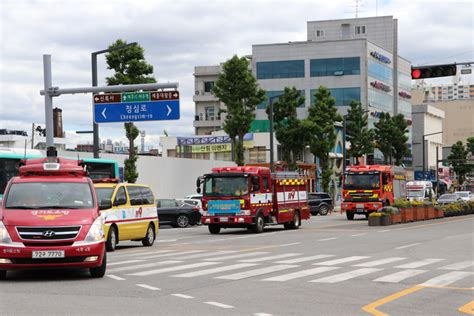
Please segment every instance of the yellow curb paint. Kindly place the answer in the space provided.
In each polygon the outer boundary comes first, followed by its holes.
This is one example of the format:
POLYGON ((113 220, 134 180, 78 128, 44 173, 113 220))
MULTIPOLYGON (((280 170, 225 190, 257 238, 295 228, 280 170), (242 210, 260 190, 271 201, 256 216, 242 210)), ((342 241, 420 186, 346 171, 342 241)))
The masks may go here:
POLYGON ((474 315, 474 300, 464 305, 457 310, 459 311, 470 315, 474 315))
POLYGON ((401 291, 371 303, 363 307, 362 310, 376 316, 388 316, 390 315, 377 310, 376 308, 381 306, 387 303, 395 300, 399 298, 410 294, 420 290, 424 288, 423 286, 414 286, 414 287, 401 291))

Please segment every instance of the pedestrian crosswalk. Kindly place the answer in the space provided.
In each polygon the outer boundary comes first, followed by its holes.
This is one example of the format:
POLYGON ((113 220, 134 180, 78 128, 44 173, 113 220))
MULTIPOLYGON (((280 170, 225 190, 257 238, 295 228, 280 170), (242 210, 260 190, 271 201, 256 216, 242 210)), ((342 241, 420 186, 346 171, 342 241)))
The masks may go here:
POLYGON ((474 261, 467 260, 455 261, 448 258, 422 258, 362 256, 354 255, 343 256, 335 254, 272 253, 268 251, 222 250, 197 249, 180 251, 168 249, 150 252, 123 253, 115 252, 109 259, 107 274, 116 276, 136 278, 157 275, 163 275, 167 277, 187 279, 192 278, 208 278, 218 280, 251 280, 271 283, 292 282, 303 282, 325 284, 336 284, 355 279, 362 280, 366 282, 419 284, 425 286, 446 286, 459 283, 472 287, 474 280, 474 261))

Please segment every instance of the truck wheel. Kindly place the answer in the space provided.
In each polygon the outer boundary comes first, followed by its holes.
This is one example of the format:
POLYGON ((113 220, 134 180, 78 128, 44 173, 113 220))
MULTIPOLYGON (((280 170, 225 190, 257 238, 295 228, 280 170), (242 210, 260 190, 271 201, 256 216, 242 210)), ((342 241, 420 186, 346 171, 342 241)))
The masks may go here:
POLYGON ((262 233, 264 229, 264 218, 262 214, 260 214, 256 217, 255 222, 255 224, 251 227, 251 231, 254 233, 262 233))
POLYGON ((111 252, 115 251, 117 244, 117 228, 116 230, 115 226, 111 226, 108 233, 106 244, 106 250, 111 252))
POLYGON ((297 210, 294 214, 293 221, 284 225, 285 229, 297 229, 299 228, 301 224, 299 212, 297 210))
POLYGON ((353 220, 354 218, 354 213, 350 211, 346 211, 346 216, 348 220, 353 220))
POLYGON ((326 205, 321 205, 319 209, 319 213, 321 216, 325 216, 327 215, 329 211, 329 207, 326 205))
POLYGON ((105 275, 107 262, 106 252, 104 252, 104 256, 103 258, 102 265, 98 267, 92 268, 90 268, 90 273, 91 277, 96 278, 101 278, 105 275))
POLYGON ((149 224, 145 237, 142 240, 142 244, 145 246, 151 246, 154 244, 155 238, 155 232, 152 224, 149 224))
POLYGON ((221 229, 221 227, 216 225, 209 225, 208 228, 210 233, 213 234, 219 234, 221 229))
POLYGON ((5 280, 6 278, 7 271, 5 270, 0 270, 0 280, 5 280))

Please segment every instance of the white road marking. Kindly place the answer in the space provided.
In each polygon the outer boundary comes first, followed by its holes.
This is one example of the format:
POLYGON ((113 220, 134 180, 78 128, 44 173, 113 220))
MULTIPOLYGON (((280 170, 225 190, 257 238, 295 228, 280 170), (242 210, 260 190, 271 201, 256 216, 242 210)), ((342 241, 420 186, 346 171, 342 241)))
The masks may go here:
POLYGON ((168 257, 181 255, 197 253, 201 253, 205 251, 203 250, 190 250, 188 251, 183 251, 179 252, 169 253, 154 255, 146 256, 140 258, 142 259, 150 259, 168 257))
POLYGON ((234 308, 234 306, 224 304, 216 302, 204 302, 205 304, 212 305, 214 306, 223 308, 228 309, 234 308))
POLYGON ((283 270, 298 267, 297 265, 274 265, 276 266, 271 266, 254 270, 247 271, 239 273, 217 277, 215 278, 217 279, 238 280, 246 278, 265 274, 283 270))
POLYGON ((167 240, 158 240, 155 242, 160 243, 171 242, 175 242, 178 240, 176 239, 171 239, 167 240))
POLYGON ((320 239, 316 241, 327 241, 337 239, 336 237, 333 237, 331 238, 320 239))
POLYGON ((413 269, 414 269, 431 264, 439 262, 444 260, 446 259, 439 259, 433 258, 431 259, 426 259, 398 266, 394 267, 396 268, 413 269))
POLYGON ((217 262, 199 262, 201 263, 197 263, 184 265, 172 267, 145 271, 134 273, 128 275, 137 276, 144 276, 162 273, 169 272, 178 271, 182 270, 189 269, 206 266, 215 265, 219 263, 217 262))
POLYGON ((318 267, 316 268, 299 271, 292 273, 264 279, 261 281, 277 281, 282 282, 295 279, 313 275, 321 273, 338 269, 341 269, 338 267, 318 267))
POLYGON ((366 233, 359 233, 361 234, 350 235, 353 237, 362 236, 368 234, 366 233))
POLYGON ((268 254, 268 252, 252 252, 250 253, 245 253, 233 255, 216 257, 208 258, 202 260, 206 261, 218 261, 230 259, 241 258, 254 256, 268 254))
POLYGON ((179 261, 169 260, 170 261, 165 261, 149 263, 145 264, 137 265, 131 265, 131 266, 108 269, 108 272, 114 273, 119 272, 134 270, 140 269, 153 267, 171 264, 180 263, 183 261, 179 261))
POLYGON ((152 252, 148 251, 142 251, 130 252, 122 253, 118 251, 115 251, 114 254, 108 255, 109 256, 114 258, 123 257, 138 256, 143 254, 148 255, 155 254, 159 254, 173 252, 173 250, 161 250, 152 252))
POLYGON ((382 270, 384 269, 370 268, 361 268, 361 269, 339 274, 326 277, 310 281, 308 282, 327 283, 336 283, 344 281, 355 278, 361 276, 377 272, 382 270))
POLYGON ((257 316, 273 316, 273 314, 261 313, 255 313, 252 315, 257 316))
POLYGON ((117 262, 107 263, 107 266, 112 266, 125 264, 132 263, 142 262, 146 260, 126 260, 128 261, 123 261, 117 262))
POLYGON ((171 295, 182 298, 188 299, 192 299, 195 297, 191 296, 182 294, 171 294, 171 295))
POLYGON ((207 253, 201 254, 203 253, 197 254, 187 255, 183 256, 181 255, 177 255, 175 258, 173 255, 173 259, 181 260, 184 259, 193 259, 197 258, 208 257, 216 255, 225 254, 230 254, 238 252, 236 251, 212 251, 214 252, 207 253))
POLYGON ((126 279, 110 274, 107 274, 106 276, 112 279, 121 281, 126 279))
POLYGON ((454 271, 431 279, 419 285, 424 286, 446 286, 464 278, 468 276, 474 275, 474 273, 472 272, 454 271))
POLYGON ((441 267, 438 269, 447 270, 460 270, 468 268, 472 266, 474 266, 474 261, 464 261, 460 262, 441 267))
POLYGON ((383 230, 377 231, 380 233, 388 232, 392 230, 388 229, 387 230, 383 230))
POLYGON ((327 261, 316 263, 312 264, 315 265, 326 265, 328 266, 333 265, 337 265, 341 263, 345 263, 360 260, 369 258, 371 257, 365 256, 351 256, 349 257, 338 259, 327 261))
POLYGON ((334 257, 336 255, 317 255, 313 256, 307 257, 292 259, 280 261, 275 262, 275 263, 284 264, 291 264, 303 262, 316 260, 330 257, 334 257))
POLYGON ((158 291, 162 289, 158 288, 144 284, 137 284, 135 285, 146 289, 147 289, 155 291, 158 291))
POLYGON ((394 249, 402 249, 411 247, 422 244, 420 243, 416 243, 407 245, 403 246, 397 247, 394 249))
POLYGON ((406 279, 426 272, 426 270, 405 270, 395 273, 391 274, 374 280, 372 281, 379 282, 397 283, 399 282, 406 279))
POLYGON ((226 266, 214 268, 207 269, 193 272, 186 273, 178 275, 174 275, 171 277, 175 277, 188 278, 206 275, 227 271, 239 269, 258 265, 259 264, 251 263, 240 263, 242 264, 237 264, 226 266))
POLYGON ((292 257, 302 255, 298 253, 286 253, 288 254, 284 254, 269 256, 252 259, 249 259, 239 260, 239 262, 247 262, 251 263, 260 262, 277 259, 284 258, 292 257))
POLYGON ((372 267, 399 261, 404 260, 407 258, 399 257, 391 257, 393 258, 389 258, 372 261, 358 264, 352 266, 363 267, 372 267))
POLYGON ((300 244, 302 243, 299 242, 296 242, 292 243, 284 244, 280 245, 280 247, 289 246, 300 244))

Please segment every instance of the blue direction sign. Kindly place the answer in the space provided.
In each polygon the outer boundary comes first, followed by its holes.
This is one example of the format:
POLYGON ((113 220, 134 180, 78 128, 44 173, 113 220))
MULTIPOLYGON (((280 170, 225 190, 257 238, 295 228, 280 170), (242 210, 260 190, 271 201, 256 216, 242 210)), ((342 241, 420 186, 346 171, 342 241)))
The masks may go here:
POLYGON ((180 118, 179 95, 178 91, 168 92, 163 92, 142 92, 135 94, 127 93, 123 93, 121 98, 119 94, 103 94, 94 96, 94 119, 96 123, 130 122, 145 121, 170 120, 177 120, 180 118))

